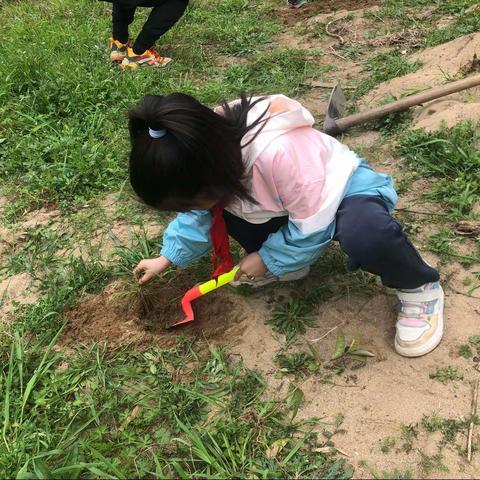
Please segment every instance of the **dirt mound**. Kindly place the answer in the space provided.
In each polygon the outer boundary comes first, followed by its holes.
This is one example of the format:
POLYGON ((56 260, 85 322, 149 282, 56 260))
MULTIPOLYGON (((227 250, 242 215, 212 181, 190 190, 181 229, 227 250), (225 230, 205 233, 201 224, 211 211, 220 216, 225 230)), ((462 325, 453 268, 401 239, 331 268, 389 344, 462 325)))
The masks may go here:
MULTIPOLYGON (((379 104, 386 98, 392 96, 399 98, 404 94, 435 87, 445 84, 447 79, 451 80, 460 78, 466 73, 471 73, 478 70, 478 55, 480 51, 480 32, 461 37, 447 43, 435 47, 429 48, 411 56, 410 61, 419 60, 423 66, 416 72, 390 80, 379 85, 363 99, 363 108, 370 108, 379 104)), ((424 128, 428 130, 437 130, 443 122, 448 128, 466 119, 480 120, 480 88, 476 87, 423 104, 414 109, 414 126, 418 128, 424 128)))
POLYGON ((118 347, 128 345, 138 348, 147 348, 154 345, 163 347, 172 345, 179 334, 202 336, 209 341, 226 343, 241 335, 255 315, 253 310, 243 298, 222 289, 194 302, 195 321, 173 330, 167 330, 166 327, 183 318, 180 302, 181 297, 195 282, 190 274, 184 273, 169 282, 160 282, 139 290, 131 281, 123 280, 114 282, 98 295, 86 295, 78 307, 67 314, 67 322, 60 344, 64 345, 81 344, 90 344, 94 342, 105 342, 112 347, 118 347))
POLYGON ((322 1, 313 1, 308 3, 298 10, 294 10, 287 6, 280 8, 278 13, 286 25, 291 26, 302 20, 321 13, 331 13, 342 10, 352 11, 382 4, 383 0, 324 0, 322 1))
POLYGON ((465 66, 472 62, 473 57, 480 52, 480 32, 463 36, 441 45, 426 49, 409 57, 409 61, 418 61, 422 63, 422 68, 410 74, 390 80, 379 85, 364 98, 363 102, 372 106, 377 105, 387 97, 392 95, 399 98, 402 94, 446 84, 446 78, 455 78, 464 72, 465 66))

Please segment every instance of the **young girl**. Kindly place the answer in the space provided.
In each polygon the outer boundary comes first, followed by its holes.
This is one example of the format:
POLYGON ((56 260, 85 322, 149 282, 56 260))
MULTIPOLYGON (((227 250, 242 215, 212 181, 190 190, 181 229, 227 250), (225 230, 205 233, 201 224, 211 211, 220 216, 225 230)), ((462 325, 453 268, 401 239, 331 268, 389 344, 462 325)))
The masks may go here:
POLYGON ((120 62, 122 68, 134 69, 145 66, 160 67, 169 63, 171 59, 160 55, 155 48, 155 42, 175 24, 183 14, 188 4, 188 0, 103 0, 112 2, 112 38, 110 38, 110 58, 112 62, 120 62), (132 46, 129 37, 129 26, 133 21, 137 7, 151 7, 152 9, 148 18, 132 46))
POLYGON ((184 268, 214 247, 214 263, 220 260, 215 276, 232 267, 227 233, 241 244, 248 254, 240 261, 237 284, 247 283, 255 287, 279 281, 298 280, 308 275, 311 264, 323 254, 332 240, 338 241, 348 257, 349 269, 359 268, 380 276, 384 285, 396 289, 400 302, 400 312, 396 326, 395 349, 402 355, 412 357, 428 353, 438 345, 443 335, 443 295, 438 272, 424 262, 396 221, 389 216, 397 200, 391 177, 376 172, 345 145, 313 128, 314 118, 300 103, 281 95, 253 99, 244 97, 213 111, 188 95, 177 93, 165 96, 148 96, 128 114, 131 139, 130 179, 135 192, 149 205, 157 209, 181 212, 165 231, 160 258, 142 260, 134 270, 134 274, 142 273, 141 283, 163 272, 171 264, 184 268))

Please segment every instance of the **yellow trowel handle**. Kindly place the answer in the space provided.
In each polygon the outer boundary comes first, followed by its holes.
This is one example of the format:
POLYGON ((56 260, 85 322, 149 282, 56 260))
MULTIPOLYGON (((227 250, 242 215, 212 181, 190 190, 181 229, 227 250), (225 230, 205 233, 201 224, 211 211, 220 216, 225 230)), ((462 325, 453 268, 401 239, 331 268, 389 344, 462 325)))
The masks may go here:
POLYGON ((216 278, 199 285, 198 287, 202 295, 203 295, 212 291, 233 281, 238 270, 239 270, 239 266, 235 266, 231 271, 220 275, 216 278))

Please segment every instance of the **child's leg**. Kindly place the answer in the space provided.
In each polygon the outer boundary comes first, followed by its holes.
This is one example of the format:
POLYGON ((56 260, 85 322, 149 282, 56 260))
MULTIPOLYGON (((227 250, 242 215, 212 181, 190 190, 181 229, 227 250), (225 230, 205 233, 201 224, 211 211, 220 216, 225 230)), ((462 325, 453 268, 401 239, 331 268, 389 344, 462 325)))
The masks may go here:
POLYGON ((380 197, 359 195, 346 198, 341 203, 336 216, 337 225, 334 239, 339 241, 341 248, 349 257, 350 267, 362 269, 380 276, 384 285, 388 287, 400 289, 413 289, 430 282, 435 282, 439 280, 439 273, 424 262, 403 231, 402 226, 390 216, 386 204, 380 197))
POLYGON ((133 21, 136 8, 124 5, 120 3, 113 2, 112 7, 112 35, 114 40, 117 40, 123 44, 127 44, 129 37, 129 32, 128 27, 133 21))
POLYGON ((362 269, 380 276, 384 285, 397 289, 397 293, 400 303, 400 310, 396 326, 395 347, 399 354, 410 357, 420 356, 430 352, 439 344, 443 335, 443 308, 444 298, 437 271, 425 263, 408 239, 399 223, 392 219, 385 203, 380 197, 370 196, 354 196, 344 199, 340 205, 336 219, 337 223, 335 239, 339 241, 342 249, 348 254, 350 267, 362 269))
POLYGON ((138 6, 150 7, 154 7, 136 40, 133 46, 134 53, 138 55, 144 52, 154 45, 156 41, 174 25, 180 18, 183 14, 188 4, 188 0, 159 0, 155 1, 147 1, 139 2, 138 6))
MULTIPOLYGON (((259 250, 270 234, 277 232, 280 228, 288 222, 287 216, 273 218, 267 222, 259 224, 253 224, 231 214, 224 210, 224 218, 229 235, 239 242, 242 247, 249 253, 251 253, 259 250)), ((269 273, 263 278, 250 278, 243 276, 237 281, 232 283, 233 286, 237 286, 247 284, 254 288, 261 287, 279 281, 293 281, 301 279, 308 275, 310 268, 306 267, 300 270, 282 275, 278 277, 269 273)))
POLYGON ((265 223, 255 224, 248 222, 224 210, 224 218, 229 235, 237 241, 244 248, 247 253, 251 253, 259 250, 270 234, 277 231, 288 222, 288 217, 285 216, 274 218, 265 223))

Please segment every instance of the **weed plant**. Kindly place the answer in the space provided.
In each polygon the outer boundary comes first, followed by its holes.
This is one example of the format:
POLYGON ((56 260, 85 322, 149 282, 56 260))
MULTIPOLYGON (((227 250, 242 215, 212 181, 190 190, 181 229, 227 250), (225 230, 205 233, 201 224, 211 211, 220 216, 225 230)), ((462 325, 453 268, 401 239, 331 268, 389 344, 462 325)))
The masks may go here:
POLYGON ((408 165, 424 177, 434 180, 432 187, 425 195, 426 199, 444 204, 451 217, 455 219, 464 218, 469 215, 473 206, 480 198, 480 151, 478 145, 478 134, 477 127, 473 122, 467 121, 450 128, 443 128, 434 132, 427 132, 423 130, 416 130, 409 132, 402 136, 398 151, 407 161, 408 165))
POLYGON ((53 348, 60 334, 62 330, 48 343, 41 337, 26 342, 17 331, 9 349, 3 355, 0 397, 2 408, 2 441, 0 445, 0 473, 1 477, 34 478, 70 478, 89 477, 112 478, 176 477, 189 478, 284 478, 288 477, 351 478, 352 472, 343 461, 318 451, 318 437, 313 431, 315 420, 296 422, 289 420, 287 403, 260 398, 266 385, 258 374, 245 368, 241 363, 233 363, 224 350, 212 348, 206 351, 191 341, 181 340, 169 350, 150 349, 144 352, 109 352, 99 345, 77 350, 74 355, 68 357, 53 348), (283 447, 272 453, 269 446, 280 441, 283 447))

